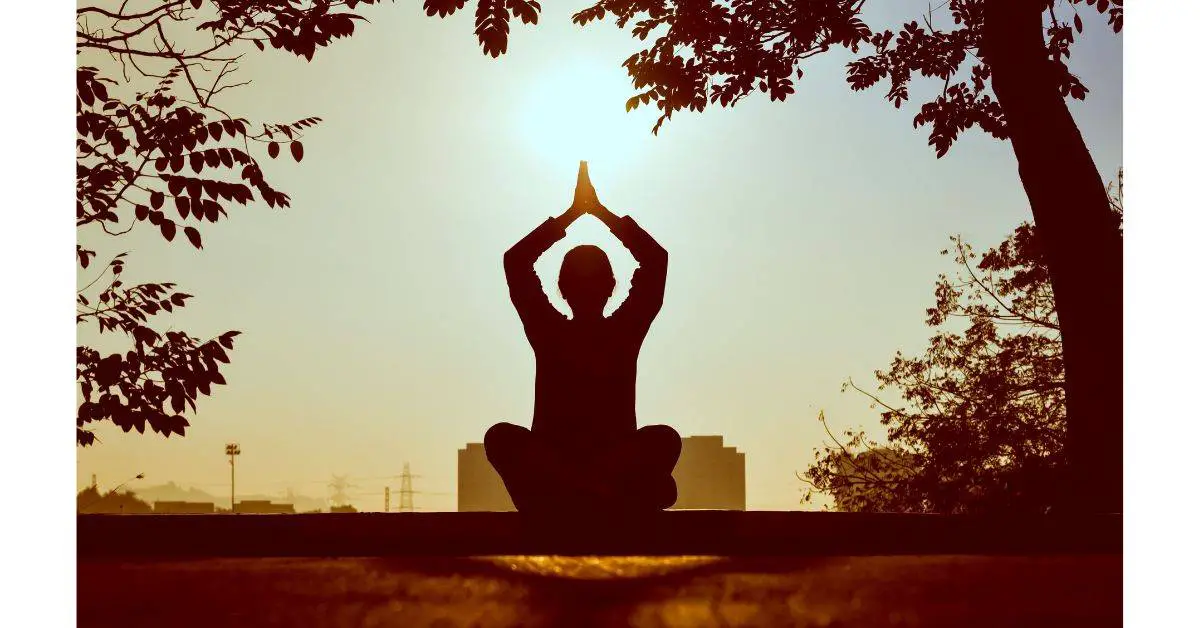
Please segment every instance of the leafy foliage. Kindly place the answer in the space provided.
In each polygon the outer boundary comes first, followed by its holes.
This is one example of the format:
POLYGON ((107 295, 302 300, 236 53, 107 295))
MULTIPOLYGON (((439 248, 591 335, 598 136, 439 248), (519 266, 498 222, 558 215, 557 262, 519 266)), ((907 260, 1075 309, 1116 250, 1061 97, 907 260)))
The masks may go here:
POLYGON ((880 445, 867 440, 863 432, 846 431, 847 442, 841 443, 830 431, 823 412, 817 416, 827 434, 836 444, 836 449, 828 446, 816 463, 800 478, 811 487, 805 494, 805 501, 811 501, 816 489, 834 496, 836 510, 849 512, 921 512, 911 506, 913 502, 921 503, 919 497, 912 494, 918 472, 914 455, 902 449, 880 445))
POLYGON ((120 492, 115 490, 101 494, 95 487, 88 487, 77 493, 77 513, 96 514, 150 514, 153 510, 151 505, 137 497, 135 493, 131 491, 120 492))
MULTIPOLYGON (((118 237, 145 223, 171 243, 179 233, 194 249, 204 248, 200 227, 226 219, 233 209, 260 200, 273 208, 288 208, 291 199, 267 182, 255 154, 265 146, 269 158, 277 158, 284 143, 297 163, 304 157, 303 132, 321 121, 314 116, 290 123, 255 123, 226 113, 214 101, 219 92, 245 84, 230 81, 248 44, 265 51, 266 44, 310 61, 317 50, 354 33, 355 6, 376 4, 376 0, 159 0, 131 6, 80 6, 77 10, 77 55, 82 59, 111 60, 106 70, 81 62, 76 74, 77 172, 76 225, 118 237), (191 31, 186 46, 179 43, 182 31, 191 31)), ((182 414, 215 384, 224 384, 217 363, 226 363, 236 331, 205 342, 181 332, 158 333, 150 325, 151 318, 184 306, 190 295, 178 293, 172 283, 150 283, 126 287, 120 278, 126 259, 122 252, 77 294, 77 324, 95 321, 100 331, 126 334, 133 344, 129 352, 103 356, 88 346, 77 347, 77 379, 82 397, 77 416, 77 444, 90 446, 96 439, 87 424, 109 420, 123 429, 183 435, 189 422, 182 414), (110 279, 97 295, 88 293, 104 276, 110 279)), ((97 253, 77 244, 77 263, 87 270, 97 253)))
MULTIPOLYGON (((908 87, 915 73, 943 81, 942 93, 923 105, 914 119, 914 127, 930 125, 930 143, 942 157, 961 131, 976 125, 998 138, 1006 137, 1002 110, 986 88, 991 69, 978 55, 982 42, 983 0, 948 0, 938 6, 948 12, 952 26, 935 25, 934 9, 894 30, 873 31, 860 17, 865 0, 834 0, 802 1, 748 0, 689 2, 664 2, 660 0, 603 0, 573 16, 580 25, 612 13, 619 28, 634 21, 633 34, 643 40, 660 25, 668 28, 651 46, 630 57, 624 64, 640 93, 627 103, 628 109, 653 101, 661 112, 655 131, 675 112, 685 108, 702 112, 708 103, 732 106, 756 89, 782 101, 795 91, 794 83, 803 77, 802 61, 835 47, 872 52, 848 64, 847 80, 853 90, 866 90, 887 78, 887 99, 897 108, 909 99, 908 87)), ((1060 22, 1051 7, 1050 54, 1060 69, 1063 93, 1082 99, 1087 91, 1065 66, 1074 39, 1071 27, 1060 22)), ((1100 12, 1109 12, 1114 30, 1121 30, 1122 4, 1090 1, 1100 12)), ((1072 9, 1086 0, 1067 0, 1072 9)), ((1082 33, 1082 23, 1077 16, 1074 22, 1082 33)))
MULTIPOLYGON (((797 82, 804 76, 803 61, 839 46, 862 55, 847 66, 847 81, 853 91, 866 90, 886 80, 885 98, 897 108, 909 99, 909 87, 915 74, 941 81, 942 92, 921 106, 913 121, 914 127, 930 127, 929 144, 943 157, 962 131, 976 126, 998 138, 1007 138, 1003 113, 989 88, 991 69, 979 54, 983 43, 983 0, 946 0, 895 29, 874 30, 861 19, 866 0, 600 0, 573 15, 573 22, 583 26, 610 16, 619 28, 629 27, 634 38, 654 43, 623 61, 636 93, 626 101, 627 110, 652 103, 661 113, 652 131, 656 133, 679 110, 700 112, 713 103, 729 108, 757 90, 780 102, 795 92, 797 82)), ((1106 16, 1113 32, 1123 28, 1123 0, 1045 0, 1049 18, 1046 25, 1047 53, 1058 70, 1062 95, 1083 100, 1088 90, 1068 69, 1071 47, 1084 27, 1077 8, 1086 5, 1106 16), (1072 19, 1059 18, 1064 6, 1072 12, 1072 19)), ((502 33, 488 30, 500 14, 494 12, 503 0, 478 0, 477 31, 488 55, 497 56, 507 49, 507 27, 502 33)), ((426 14, 444 16, 463 6, 465 0, 426 0, 426 14)))
POLYGON ((96 436, 84 427, 95 421, 110 421, 127 432, 133 428, 142 434, 148 425, 156 433, 182 435, 189 422, 182 415, 187 405, 194 411, 198 394, 210 395, 212 385, 226 384, 217 364, 230 362, 226 350, 232 349, 236 331, 227 332, 216 339, 203 343, 182 333, 170 331, 160 334, 146 324, 152 316, 184 306, 191 295, 174 291, 174 284, 140 284, 126 288, 120 278, 124 265, 124 254, 120 254, 110 263, 106 274, 112 278, 93 303, 83 293, 77 294, 77 323, 95 322, 100 332, 121 332, 132 338, 133 348, 124 354, 114 353, 104 356, 90 347, 77 346, 77 380, 83 400, 77 413, 77 443, 84 445, 92 444, 96 436))
MULTIPOLYGON (((477 0, 475 19, 475 33, 485 54, 495 58, 507 52, 510 18, 515 16, 526 24, 537 24, 542 5, 536 0, 477 0)), ((467 0, 426 0, 423 5, 427 16, 447 17, 465 6, 467 0)))
MULTIPOLYGON (((808 501, 816 490, 832 494, 840 510, 918 512, 1046 511, 1054 502, 1064 482, 1066 418, 1062 346, 1049 275, 1035 227, 1025 222, 1000 244, 979 256, 961 237, 952 237, 952 246, 941 253, 951 256, 960 271, 953 277, 942 274, 934 285, 934 306, 927 310, 927 324, 937 330, 923 356, 909 357, 897 353, 888 370, 875 372, 879 391, 895 390, 904 403, 892 404, 850 382, 845 385, 869 397, 873 407, 882 408, 881 422, 887 429, 887 445, 869 440, 863 431, 845 431, 843 443, 828 430, 823 413, 818 417, 834 444, 817 449, 815 462, 800 476, 810 487, 804 499, 808 501)), ((1122 178, 1109 188, 1113 212, 1122 216, 1122 178)))

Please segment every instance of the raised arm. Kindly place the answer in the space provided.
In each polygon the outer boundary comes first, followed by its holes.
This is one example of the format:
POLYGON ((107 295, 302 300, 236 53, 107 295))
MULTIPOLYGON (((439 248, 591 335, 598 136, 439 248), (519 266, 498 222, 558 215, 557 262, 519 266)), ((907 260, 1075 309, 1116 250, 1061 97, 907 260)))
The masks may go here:
POLYGON ((512 302, 528 332, 535 331, 541 322, 563 316, 550 303, 534 270, 534 264, 552 245, 565 236, 566 227, 582 214, 582 210, 573 207, 557 218, 549 218, 511 247, 504 255, 504 270, 512 302))
POLYGON ((632 321, 635 325, 647 329, 661 308, 664 298, 668 256, 667 251, 629 216, 619 217, 601 205, 588 210, 600 219, 630 252, 639 264, 633 275, 629 296, 614 315, 632 321))

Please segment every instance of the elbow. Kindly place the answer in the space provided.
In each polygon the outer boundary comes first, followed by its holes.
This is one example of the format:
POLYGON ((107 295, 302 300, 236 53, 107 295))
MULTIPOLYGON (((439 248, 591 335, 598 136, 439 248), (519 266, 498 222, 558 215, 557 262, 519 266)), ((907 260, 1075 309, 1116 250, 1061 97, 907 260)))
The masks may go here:
POLYGON ((647 265, 664 269, 668 266, 668 255, 667 250, 656 243, 652 246, 648 247, 644 254, 644 263, 647 265))
POLYGON ((505 252, 503 256, 503 267, 506 276, 511 277, 533 269, 533 260, 529 259, 527 255, 516 247, 505 252))
POLYGON ((510 270, 518 266, 519 266, 521 256, 516 246, 506 251, 503 256, 503 265, 506 270, 510 270))
POLYGON ((658 267, 665 267, 668 259, 668 254, 665 248, 661 246, 658 242, 650 238, 646 238, 625 244, 633 255, 636 261, 643 266, 658 267))

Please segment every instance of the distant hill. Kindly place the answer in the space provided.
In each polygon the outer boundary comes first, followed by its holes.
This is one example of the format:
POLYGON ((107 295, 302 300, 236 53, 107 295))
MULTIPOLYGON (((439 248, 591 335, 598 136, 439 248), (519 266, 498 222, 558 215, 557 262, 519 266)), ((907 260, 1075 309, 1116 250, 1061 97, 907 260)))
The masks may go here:
MULTIPOLYGON (((172 482, 162 485, 137 489, 133 491, 140 499, 152 503, 156 501, 174 501, 207 502, 219 503, 217 497, 199 489, 193 488, 186 489, 172 482)), ((223 501, 228 502, 227 495, 223 501)))
MULTIPOLYGON (((138 489, 133 491, 139 499, 152 504, 156 501, 172 501, 211 502, 220 507, 228 508, 229 494, 217 496, 193 487, 185 488, 173 482, 166 484, 138 489)), ((290 491, 286 494, 265 495, 261 494, 238 494, 238 501, 247 500, 267 500, 278 503, 292 503, 297 513, 323 509, 327 508, 326 500, 295 494, 290 491)))

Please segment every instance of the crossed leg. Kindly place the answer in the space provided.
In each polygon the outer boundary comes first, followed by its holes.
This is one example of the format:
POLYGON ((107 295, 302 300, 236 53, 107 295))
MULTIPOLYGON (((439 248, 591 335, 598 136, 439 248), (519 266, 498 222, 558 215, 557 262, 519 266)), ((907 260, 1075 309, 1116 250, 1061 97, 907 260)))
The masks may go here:
POLYGON ((488 430, 484 439, 485 452, 489 461, 500 475, 513 502, 519 511, 549 510, 572 500, 573 495, 570 468, 562 452, 526 428, 509 423, 498 423, 488 430))
POLYGON ((613 443, 584 451, 547 440, 525 428, 508 423, 500 423, 489 429, 484 440, 485 451, 489 460, 500 475, 516 507, 523 511, 595 510, 646 511, 663 510, 674 504, 677 494, 672 473, 681 449, 681 439, 674 429, 665 425, 646 426, 613 443))
POLYGON ((681 439, 674 429, 665 425, 651 425, 639 429, 628 438, 618 441, 610 451, 602 457, 602 463, 597 467, 602 476, 597 484, 613 506, 619 509, 638 511, 666 510, 676 502, 677 490, 672 473, 680 455, 681 439))

